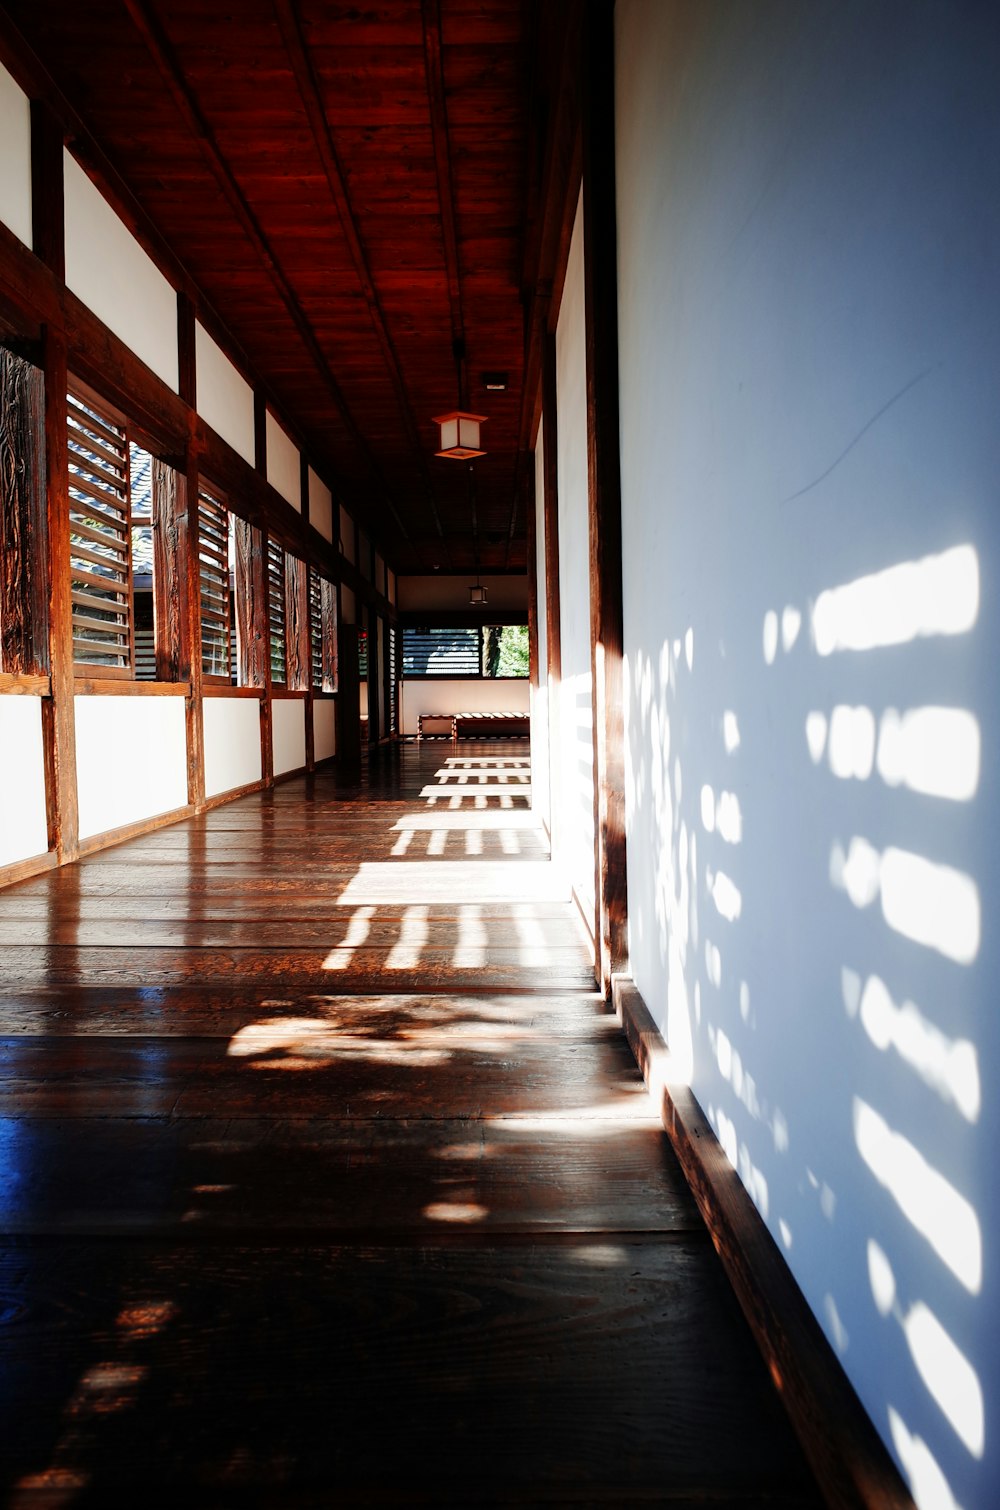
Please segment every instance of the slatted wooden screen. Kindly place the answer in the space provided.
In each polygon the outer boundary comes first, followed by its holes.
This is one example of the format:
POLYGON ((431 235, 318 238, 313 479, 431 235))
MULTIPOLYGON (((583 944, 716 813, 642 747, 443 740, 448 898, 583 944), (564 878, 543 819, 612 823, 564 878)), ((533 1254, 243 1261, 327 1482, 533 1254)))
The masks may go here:
POLYGON ((329 693, 337 692, 337 620, 335 584, 310 568, 309 579, 309 613, 311 684, 314 690, 329 693))
POLYGON ((93 398, 71 390, 68 395, 68 441, 72 619, 75 663, 101 668, 104 675, 131 677, 134 663, 130 511, 129 450, 125 426, 93 398))
POLYGON ((224 502, 203 484, 199 487, 198 510, 201 643, 202 675, 227 682, 233 680, 233 655, 231 619, 229 548, 229 514, 224 502))
POLYGON ((398 676, 397 655, 397 632, 394 625, 388 624, 388 682, 387 697, 389 734, 394 735, 397 731, 398 676))
POLYGON ((272 683, 285 686, 287 677, 287 630, 285 574, 285 553, 280 545, 269 539, 267 554, 267 587, 269 627, 270 661, 272 683))

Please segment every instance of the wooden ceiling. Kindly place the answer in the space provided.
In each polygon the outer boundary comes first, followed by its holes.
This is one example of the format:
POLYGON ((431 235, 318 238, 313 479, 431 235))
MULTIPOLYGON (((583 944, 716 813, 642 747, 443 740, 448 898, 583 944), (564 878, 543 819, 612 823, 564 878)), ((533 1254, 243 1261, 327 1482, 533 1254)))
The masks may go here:
POLYGON ((282 412, 400 571, 525 569, 525 509, 515 503, 519 444, 526 444, 522 405, 530 186, 529 158, 538 30, 533 0, 372 0, 345 4, 300 0, 9 0, 4 8, 206 299, 282 412), (465 406, 489 416, 472 482, 465 464, 437 459, 432 415, 465 406), (507 392, 485 392, 483 373, 507 372, 507 392))

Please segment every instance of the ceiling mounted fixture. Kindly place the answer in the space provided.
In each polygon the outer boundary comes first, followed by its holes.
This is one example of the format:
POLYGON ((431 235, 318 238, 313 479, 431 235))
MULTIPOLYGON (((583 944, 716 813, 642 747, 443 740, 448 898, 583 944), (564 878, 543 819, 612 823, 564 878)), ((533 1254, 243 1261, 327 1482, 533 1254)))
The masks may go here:
POLYGON ((484 388, 488 391, 492 391, 505 392, 508 387, 508 374, 505 372, 489 372, 482 374, 482 381, 484 388))
POLYGON ((470 598, 469 596, 470 606, 486 606, 487 602, 487 588, 480 584, 478 573, 477 580, 475 585, 470 585, 469 590, 470 598))
POLYGON ((436 454, 442 457, 465 460, 487 454, 480 447, 480 425, 486 422, 487 416, 457 411, 437 417, 432 421, 440 427, 440 448, 436 454))

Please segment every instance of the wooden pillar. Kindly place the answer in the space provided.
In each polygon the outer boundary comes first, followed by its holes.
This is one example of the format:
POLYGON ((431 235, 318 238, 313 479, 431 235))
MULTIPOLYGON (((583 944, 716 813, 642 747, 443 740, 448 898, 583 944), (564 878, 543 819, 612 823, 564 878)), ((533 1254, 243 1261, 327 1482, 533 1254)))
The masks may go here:
POLYGON ((48 567, 46 543, 45 385, 42 370, 26 359, 0 347, 0 671, 24 675, 46 675, 49 666, 48 623, 48 567))
POLYGON ((338 764, 349 768, 359 765, 361 760, 358 631, 355 625, 345 623, 338 619, 338 689, 336 711, 336 751, 338 764))
POLYGON ((540 685, 539 679, 540 673, 538 649, 538 584, 537 561, 537 527, 534 484, 534 468, 529 464, 524 471, 523 498, 527 530, 528 623, 529 641, 529 679, 531 687, 537 692, 540 685))
MULTIPOLYGON (((302 663, 304 670, 303 686, 306 693, 304 712, 306 769, 311 772, 315 767, 314 695, 310 629, 309 567, 303 564, 301 570, 303 580, 302 589, 304 596, 304 652, 302 663)), ((307 524, 310 520, 309 466, 305 453, 300 451, 300 510, 303 519, 307 524)))
POLYGON ((598 934, 601 989, 608 993, 612 975, 627 969, 627 913, 622 682, 622 558, 618 375, 613 6, 606 0, 587 0, 584 31, 582 136, 591 620, 595 761, 595 833, 596 837, 598 934))
POLYGON ((199 810, 206 801, 205 777, 203 687, 203 667, 201 647, 201 588, 199 562, 199 464, 192 437, 188 443, 185 464, 184 500, 186 524, 181 560, 186 580, 186 600, 187 626, 186 630, 188 679, 191 689, 186 702, 186 731, 188 774, 188 800, 199 810))
POLYGON ((73 635, 71 595, 67 420, 67 350, 64 336, 50 327, 43 332, 43 363, 45 394, 45 446, 48 519, 49 641, 48 655, 52 691, 43 708, 49 848, 56 853, 59 863, 75 859, 79 852, 79 818, 75 734, 73 635))
POLYGON ((546 335, 542 353, 543 509, 545 580, 549 747, 550 833, 553 851, 561 837, 560 793, 562 789, 560 774, 561 623, 559 568, 558 485, 558 432, 556 342, 554 332, 546 335))
POLYGON ((205 804, 205 784, 203 693, 203 672, 201 646, 201 588, 199 564, 199 466, 197 449, 194 442, 196 423, 197 381, 195 310, 192 300, 182 291, 177 297, 179 396, 189 407, 189 430, 174 512, 177 534, 175 569, 179 581, 183 586, 178 675, 191 684, 186 701, 186 744, 188 801, 199 811, 205 804))

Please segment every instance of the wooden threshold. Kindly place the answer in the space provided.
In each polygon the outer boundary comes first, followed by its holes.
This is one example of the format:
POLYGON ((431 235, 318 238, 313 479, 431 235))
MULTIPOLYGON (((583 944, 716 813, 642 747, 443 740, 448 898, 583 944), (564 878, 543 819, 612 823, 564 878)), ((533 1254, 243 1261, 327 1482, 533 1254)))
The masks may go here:
POLYGON ((56 867, 58 863, 58 856, 53 850, 44 854, 29 858, 0 867, 0 889, 44 873, 56 867))
POLYGON ((612 978, 614 1008, 651 1095, 659 1098, 663 1124, 730 1282, 830 1510, 915 1510, 912 1498, 778 1249, 689 1086, 675 1079, 669 1049, 634 982, 627 976, 612 978))
POLYGON ((81 856, 90 855, 159 829, 195 815, 195 810, 192 804, 187 804, 182 807, 79 840, 79 852, 81 856))

